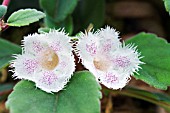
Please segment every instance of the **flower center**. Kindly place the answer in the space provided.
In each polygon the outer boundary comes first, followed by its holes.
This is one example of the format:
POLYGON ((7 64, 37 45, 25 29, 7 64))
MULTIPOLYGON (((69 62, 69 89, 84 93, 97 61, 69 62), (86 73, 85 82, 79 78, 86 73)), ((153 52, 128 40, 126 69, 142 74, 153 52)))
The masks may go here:
POLYGON ((94 58, 93 63, 96 69, 103 71, 107 71, 110 66, 108 61, 104 59, 100 58, 94 58))
POLYGON ((40 64, 42 67, 43 68, 47 70, 52 70, 57 66, 59 62, 59 58, 57 54, 52 50, 51 49, 47 49, 41 52, 39 62, 40 60, 40 64))

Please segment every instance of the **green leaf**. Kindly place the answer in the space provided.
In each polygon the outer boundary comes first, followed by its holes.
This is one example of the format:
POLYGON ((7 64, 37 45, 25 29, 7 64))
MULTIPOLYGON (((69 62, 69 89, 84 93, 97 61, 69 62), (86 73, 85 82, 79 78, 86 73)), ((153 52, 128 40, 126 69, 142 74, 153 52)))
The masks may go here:
POLYGON ((7 11, 7 7, 3 5, 0 5, 0 18, 1 18, 5 15, 7 11))
POLYGON ((10 56, 12 56, 12 54, 17 54, 21 52, 21 48, 19 46, 8 41, 3 39, 0 39, 0 69, 8 65, 10 60, 14 59, 10 56))
POLYGON ((71 16, 69 15, 65 20, 58 23, 53 20, 54 19, 49 18, 49 16, 46 16, 45 20, 45 24, 50 28, 55 29, 53 28, 57 29, 64 28, 65 31, 71 35, 73 31, 73 21, 71 16))
MULTIPOLYGON (((170 96, 163 93, 149 92, 150 91, 141 90, 136 88, 130 87, 126 87, 124 90, 120 91, 111 91, 114 92, 114 94, 117 94, 124 95, 136 98, 147 101, 154 104, 158 105, 164 108, 169 111, 170 111, 170 96)), ((108 90, 110 91, 112 90, 108 90)))
POLYGON ((9 92, 11 92, 14 86, 15 85, 11 83, 8 83, 4 84, 0 84, 0 102, 5 101, 9 94, 9 92))
POLYGON ((104 24, 105 10, 105 0, 80 0, 73 14, 74 18, 74 24, 76 29, 77 27, 76 32, 79 32, 79 30, 83 30, 88 27, 90 23, 94 25, 95 28, 99 28, 100 27, 104 24))
POLYGON ((38 31, 38 33, 42 34, 47 33, 51 32, 50 31, 50 28, 39 28, 38 31))
POLYGON ((164 4, 165 4, 166 11, 170 13, 170 0, 164 0, 164 4))
POLYGON ((45 17, 45 14, 42 12, 38 11, 35 9, 23 9, 19 10, 15 12, 8 18, 7 23, 9 26, 16 26, 20 27, 21 26, 25 26, 37 21, 40 20, 40 19, 45 17))
POLYGON ((142 70, 139 71, 139 75, 134 75, 135 78, 142 80, 151 85, 157 88, 166 90, 169 85, 170 87, 170 44, 165 40, 156 36, 157 35, 146 33, 141 33, 126 41, 128 43, 134 43, 139 47, 137 47, 140 53, 141 51, 142 56, 144 56, 145 57, 140 60, 147 64, 141 65, 142 69, 142 70))
POLYGON ((59 92, 54 94, 50 94, 38 89, 36 89, 35 85, 33 82, 25 81, 24 80, 20 82, 15 86, 14 90, 10 95, 7 100, 6 105, 9 109, 11 113, 100 113, 100 103, 99 98, 101 98, 101 94, 99 90, 100 88, 99 84, 96 81, 94 77, 90 72, 86 71, 81 71, 83 72, 76 72, 71 79, 71 80, 68 84, 65 89, 59 92))
POLYGON ((40 4, 43 9, 47 15, 56 22, 59 23, 61 21, 65 20, 67 16, 71 14, 76 6, 78 1, 79 0, 40 0, 40 4))
POLYGON ((7 83, 5 84, 1 84, 0 87, 0 93, 7 91, 12 90, 12 89, 14 86, 15 85, 11 83, 7 83))

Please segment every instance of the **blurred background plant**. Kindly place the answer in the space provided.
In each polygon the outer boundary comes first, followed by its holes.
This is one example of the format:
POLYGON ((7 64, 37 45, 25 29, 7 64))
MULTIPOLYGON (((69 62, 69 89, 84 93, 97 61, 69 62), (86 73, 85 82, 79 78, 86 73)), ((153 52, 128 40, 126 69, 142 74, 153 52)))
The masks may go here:
MULTIPOLYGON (((145 48, 155 48, 152 50, 155 50, 152 56, 148 58, 154 62, 154 58, 163 51, 166 58, 170 56, 169 52, 164 52, 164 48, 170 49, 170 45, 166 45, 166 43, 159 40, 159 41, 154 40, 158 36, 170 41, 170 17, 168 12, 170 7, 168 0, 163 1, 161 0, 11 0, 11 1, 8 7, 6 15, 4 17, 4 21, 7 21, 8 17, 15 11, 20 10, 18 9, 33 8, 45 12, 46 16, 43 20, 33 23, 28 26, 17 27, 13 26, 3 31, 0 35, 0 39, 4 39, 19 45, 24 36, 36 32, 45 32, 49 30, 49 28, 59 28, 64 27, 66 31, 72 36, 76 35, 79 31, 83 31, 89 27, 89 25, 93 25, 94 29, 102 27, 109 25, 117 29, 120 33, 122 39, 125 40, 134 37, 139 40, 130 39, 128 43, 135 41, 139 45, 139 50, 145 53, 145 48), (146 37, 150 37, 151 38, 150 42, 143 44, 139 43, 146 37), (143 33, 136 36, 135 35, 143 31, 156 34, 157 35, 147 34, 143 33)), ((124 89, 115 91, 109 90, 103 86, 102 92, 103 96, 101 100, 101 113, 106 113, 166 113, 170 112, 170 91, 167 87, 170 83, 170 67, 166 61, 170 61, 169 59, 164 62, 159 61, 154 64, 163 66, 161 63, 165 63, 164 68, 166 64, 167 68, 158 71, 160 76, 162 72, 163 78, 157 76, 153 77, 147 75, 143 71, 144 77, 133 76, 137 79, 132 78, 131 82, 124 89), (168 79, 166 83, 164 79, 168 79), (149 81, 153 79, 153 81, 149 81), (167 90, 160 90, 165 89, 167 90)), ((11 78, 11 73, 7 71, 9 69, 7 64, 3 64, 4 57, 2 54, 7 51, 9 55, 13 53, 20 53, 20 47, 16 45, 12 45, 8 42, 1 40, 0 47, 0 65, 1 69, 0 72, 0 113, 6 113, 10 112, 5 108, 5 102, 8 96, 11 92, 13 88, 17 81, 11 78), (15 46, 16 48, 13 52, 11 49, 15 46), (6 51, 3 49, 6 48, 6 51)), ((80 64, 77 65, 77 70, 82 70, 85 68, 80 64)), ((152 70, 150 67, 148 71, 152 70)), ((158 67, 153 67, 156 69, 158 67)))

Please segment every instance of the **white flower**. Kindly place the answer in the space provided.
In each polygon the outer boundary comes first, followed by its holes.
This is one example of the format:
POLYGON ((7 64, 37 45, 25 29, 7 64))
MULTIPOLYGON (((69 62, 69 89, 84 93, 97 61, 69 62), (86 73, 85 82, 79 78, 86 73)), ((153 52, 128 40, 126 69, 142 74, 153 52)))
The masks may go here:
POLYGON ((74 57, 72 53, 72 50, 69 37, 62 31, 60 32, 56 30, 53 30, 48 33, 44 34, 35 34, 24 37, 23 44, 23 50, 22 55, 15 55, 16 59, 12 62, 12 66, 14 67, 13 73, 14 72, 13 78, 14 77, 19 79, 23 79, 30 80, 36 83, 36 87, 37 87, 49 93, 53 92, 57 92, 63 89, 66 84, 71 77, 75 69, 74 57))
POLYGON ((82 63, 89 71, 93 73, 97 80, 98 81, 106 86, 106 87, 114 89, 118 89, 122 88, 126 85, 130 78, 130 75, 134 73, 135 72, 137 72, 140 67, 139 65, 143 63, 140 60, 140 54, 136 51, 136 47, 134 47, 130 45, 125 46, 124 44, 122 47, 122 44, 119 39, 118 36, 119 33, 114 30, 114 29, 107 26, 105 29, 101 29, 94 33, 90 32, 89 32, 85 34, 81 33, 80 37, 79 35, 79 40, 75 50, 76 54, 79 56, 82 61, 82 63))
POLYGON ((103 72, 99 79, 99 82, 106 86, 107 87, 113 89, 120 89, 124 87, 127 83, 128 81, 129 83, 130 77, 129 75, 125 73, 121 73, 117 71, 113 70, 110 70, 106 72, 103 72))
POLYGON ((111 60, 112 64, 114 70, 118 70, 119 72, 123 72, 128 74, 129 75, 133 75, 131 74, 136 73, 140 70, 138 69, 141 69, 140 65, 143 64, 145 64, 139 60, 144 57, 141 57, 141 54, 137 52, 137 48, 136 50, 137 47, 131 44, 129 44, 125 46, 124 42, 123 45, 119 47, 116 51, 111 54, 112 56, 111 60))

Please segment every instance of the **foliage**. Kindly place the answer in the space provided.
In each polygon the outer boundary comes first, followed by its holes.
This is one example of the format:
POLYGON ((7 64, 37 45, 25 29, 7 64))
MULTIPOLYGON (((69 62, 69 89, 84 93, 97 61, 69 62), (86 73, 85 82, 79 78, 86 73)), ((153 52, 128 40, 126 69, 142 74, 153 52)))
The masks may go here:
POLYGON ((7 11, 7 7, 3 5, 0 5, 0 18, 1 18, 5 15, 7 11))
POLYGON ((170 1, 168 0, 164 0, 164 4, 165 4, 166 11, 170 13, 170 1))
POLYGON ((89 24, 93 24, 95 28, 99 28, 103 25, 104 21, 105 11, 105 1, 103 0, 83 0, 79 1, 78 5, 75 10, 73 14, 75 27, 75 31, 78 32, 79 30, 83 30, 89 26, 89 24))
POLYGON ((47 16, 45 19, 45 24, 46 22, 47 27, 52 28, 58 29, 61 28, 65 28, 66 32, 70 33, 70 35, 73 31, 73 21, 71 16, 69 16, 64 20, 61 22, 56 22, 52 19, 47 16))
POLYGON ((41 6, 49 17, 50 18, 54 20, 56 22, 60 22, 64 20, 65 18, 66 20, 66 17, 72 13, 78 1, 79 0, 71 0, 73 1, 67 0, 62 1, 64 0, 49 0, 51 1, 47 0, 40 0, 40 4, 41 6))
POLYGON ((95 27, 96 28, 98 28, 102 26, 104 21, 104 11, 105 7, 104 0, 92 0, 94 1, 89 0, 85 0, 81 1, 75 0, 70 1, 68 0, 63 1, 61 0, 51 0, 50 2, 47 0, 40 0, 40 4, 46 14, 45 23, 47 27, 54 28, 61 28, 65 27, 65 30, 70 34, 72 34, 73 30, 76 32, 78 32, 78 30, 84 30, 85 27, 86 29, 91 22, 95 27))
POLYGON ((8 41, 3 39, 0 39, 0 69, 8 65, 9 64, 9 60, 10 62, 13 58, 12 57, 13 54, 17 54, 21 52, 21 48, 19 46, 8 41))
POLYGON ((78 0, 71 0, 73 1, 67 0, 50 0, 52 1, 46 0, 40 0, 40 4, 43 9, 45 12, 47 17, 45 18, 45 22, 46 26, 50 27, 51 28, 55 28, 57 29, 63 27, 61 28, 65 27, 65 30, 71 34, 73 31, 73 21, 71 16, 70 15, 73 11, 77 4, 78 0))
MULTIPOLYGON (((6 84, 0 86, 0 93, 5 92, 10 90, 14 87, 14 91, 10 94, 6 103, 6 107, 10 110, 11 113, 100 113, 101 88, 92 74, 88 71, 78 71, 80 72, 75 72, 66 87, 66 88, 59 92, 51 94, 45 92, 35 87, 34 83, 30 81, 22 80, 15 85, 11 83, 6 84)), ((5 30, 10 26, 17 27, 27 26, 44 18, 44 22, 40 26, 38 30, 39 33, 48 33, 52 27, 52 29, 65 28, 66 33, 72 36, 74 41, 78 39, 74 35, 87 28, 90 24, 94 26, 94 28, 99 28, 104 25, 105 17, 105 0, 39 0, 40 7, 38 5, 36 6, 23 9, 22 5, 23 1, 20 0, 21 7, 15 9, 11 9, 3 5, 0 5, 0 30, 1 32, 5 30), (37 11, 41 6, 41 11, 37 11), (17 9, 21 9, 14 12, 17 9), (13 12, 12 14, 9 13, 13 12)), ((140 71, 134 75, 135 78, 143 81, 151 86, 160 89, 167 90, 168 86, 170 86, 170 46, 168 42, 162 38, 159 37, 154 34, 146 33, 142 32, 125 41, 126 44, 134 43, 143 58, 140 60, 146 64, 141 65, 142 69, 138 70, 140 71)), ((144 100, 163 107, 168 111, 170 111, 170 96, 166 94, 162 93, 158 93, 132 88, 127 87, 120 91, 106 90, 110 93, 124 95, 144 100)), ((8 66, 10 61, 13 60, 12 54, 21 54, 21 47, 5 39, 0 38, 0 70, 8 66)), ((163 0, 165 5, 166 11, 170 13, 170 0, 163 0)), ((37 1, 31 0, 29 6, 33 2, 39 3, 37 1)), ((17 0, 14 0, 10 2, 14 5, 17 0)))
POLYGON ((101 98, 100 87, 99 85, 92 74, 86 71, 81 71, 83 72, 77 72, 74 74, 66 88, 62 91, 54 94, 50 94, 38 89, 37 90, 33 82, 25 81, 24 80, 18 83, 14 88, 14 90, 11 95, 10 95, 6 104, 12 113, 63 113, 100 113, 100 106, 99 99, 101 98))
POLYGON ((138 74, 134 75, 135 78, 140 79, 149 84, 157 88, 164 89, 164 90, 167 89, 168 86, 170 86, 170 77, 169 79, 170 71, 170 50, 170 44, 167 43, 167 41, 161 38, 159 38, 155 35, 153 34, 141 33, 128 40, 127 43, 135 43, 135 45, 137 45, 139 50, 144 58, 142 58, 142 61, 147 63, 141 66, 142 68, 139 73, 139 76, 138 74))
POLYGON ((8 18, 7 23, 9 26, 19 26, 17 27, 29 25, 31 23, 35 22, 44 17, 45 17, 44 13, 41 12, 34 9, 24 9, 26 10, 20 9, 22 10, 17 10, 19 11, 15 12, 8 18))
POLYGON ((163 107, 168 111, 170 111, 170 96, 163 93, 161 93, 151 92, 135 88, 131 87, 129 87, 125 88, 123 91, 119 92, 121 91, 110 91, 114 93, 114 94, 118 94, 132 97, 147 101, 160 106, 163 107))

